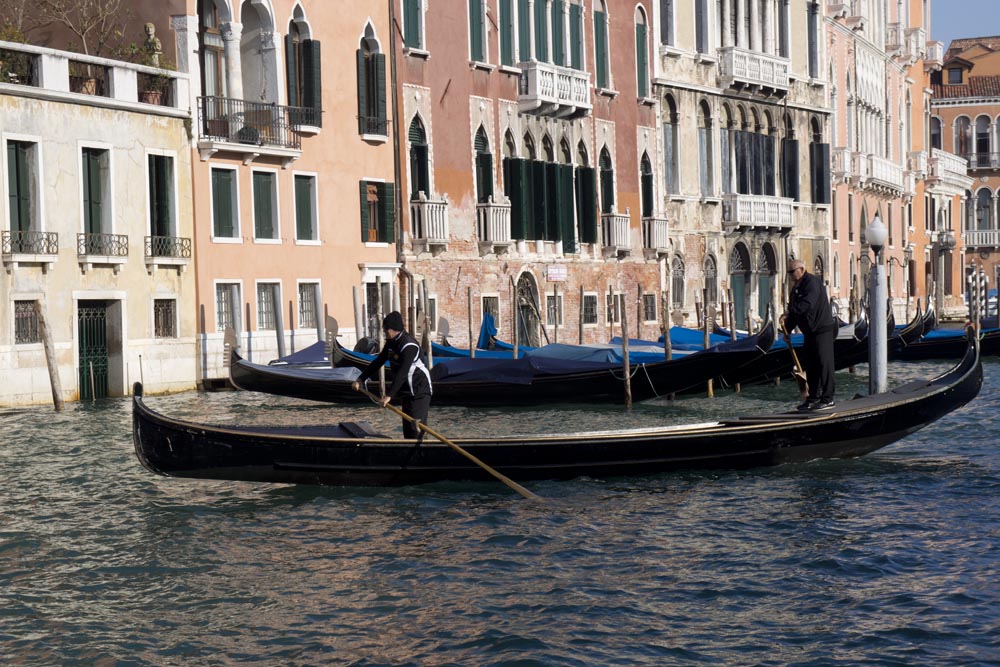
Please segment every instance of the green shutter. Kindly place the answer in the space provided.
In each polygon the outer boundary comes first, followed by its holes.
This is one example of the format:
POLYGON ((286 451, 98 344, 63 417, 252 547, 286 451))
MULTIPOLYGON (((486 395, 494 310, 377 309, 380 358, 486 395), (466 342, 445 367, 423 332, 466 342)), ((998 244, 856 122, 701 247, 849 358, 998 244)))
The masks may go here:
POLYGON ((518 0, 518 27, 519 61, 525 62, 530 60, 530 16, 528 0, 518 0))
POLYGON ((598 237, 596 189, 596 170, 591 167, 579 167, 577 171, 577 199, 578 225, 581 243, 595 243, 598 237))
POLYGON ((529 238, 537 240, 546 240, 548 206, 547 197, 545 163, 536 160, 530 162, 531 166, 532 192, 533 216, 534 228, 529 238))
POLYGON ((476 156, 477 200, 480 203, 487 203, 493 194, 492 154, 479 151, 476 156))
POLYGON ((404 43, 407 48, 421 48, 420 21, 420 7, 419 0, 404 0, 404 43))
POLYGON ((271 182, 272 174, 258 173, 253 173, 253 182, 255 223, 255 238, 264 239, 274 239, 274 215, 271 182))
POLYGON ((470 59, 474 61, 482 61, 484 56, 482 54, 483 46, 480 15, 481 11, 481 0, 469 0, 468 4, 470 59))
POLYGON ((603 213, 610 213, 614 204, 614 170, 611 168, 604 168, 602 167, 600 171, 601 187, 601 209, 603 213))
POLYGON ((524 185, 522 178, 523 174, 522 165, 524 161, 517 158, 505 158, 503 161, 505 193, 511 202, 511 239, 526 239, 525 212, 523 206, 523 197, 522 192, 524 185))
POLYGON ((28 150, 27 146, 23 143, 11 141, 8 145, 8 181, 11 229, 15 231, 29 231, 31 227, 30 212, 30 199, 29 176, 27 156, 28 150))
POLYGON ((523 225, 521 239, 529 239, 534 237, 535 221, 533 205, 534 185, 532 163, 526 159, 520 159, 517 165, 521 185, 517 205, 521 212, 523 225))
POLYGON ((646 26, 643 24, 636 24, 636 51, 637 75, 638 97, 643 98, 648 97, 649 92, 648 79, 648 57, 646 47, 646 26))
POLYGON ((545 179, 547 198, 545 231, 547 240, 557 241, 561 238, 560 221, 560 215, 559 210, 562 203, 560 199, 560 190, 558 176, 558 165, 554 163, 545 163, 545 179))
POLYGON ((359 49, 356 51, 357 69, 357 85, 358 107, 358 128, 359 134, 367 134, 367 95, 366 66, 363 50, 359 49))
POLYGON ((395 226, 394 183, 378 183, 377 188, 379 203, 378 208, 380 220, 379 221, 379 240, 388 243, 393 243, 395 240, 395 226))
POLYGON ((552 0, 551 9, 552 54, 552 62, 557 65, 565 65, 564 41, 562 15, 563 13, 563 0, 552 0))
POLYGON ((295 188, 296 220, 296 239, 301 240, 315 240, 313 221, 313 190, 314 178, 309 176, 295 176, 294 182, 295 188))
POLYGON ((297 49, 297 43, 292 35, 286 33, 285 40, 285 54, 286 76, 289 106, 300 106, 300 100, 299 96, 301 91, 298 90, 298 81, 296 64, 299 56, 297 49))
POLYGON ((512 4, 513 0, 499 0, 499 15, 500 23, 499 27, 500 41, 500 56, 502 65, 511 66, 514 64, 513 60, 514 56, 513 29, 513 8, 512 4))
POLYGON ((93 234, 102 233, 102 200, 100 165, 100 151, 96 149, 83 149, 82 157, 83 163, 85 232, 93 234))
POLYGON ((582 21, 583 19, 582 6, 574 3, 569 6, 570 32, 570 66, 578 71, 583 69, 582 21))
POLYGON ((148 158, 149 176, 151 235, 156 236, 172 236, 172 197, 169 172, 170 158, 159 156, 151 155, 148 158))
POLYGON ((605 21, 605 14, 602 12, 594 12, 594 32, 596 67, 596 86, 599 88, 608 88, 608 82, 607 51, 607 29, 605 21))
POLYGON ((643 217, 652 217, 653 213, 653 174, 649 172, 643 172, 641 176, 642 200, 641 205, 643 217))
POLYGON ((559 217, 560 237, 563 242, 563 253, 575 253, 577 249, 574 228, 574 203, 573 199, 574 193, 573 166, 562 164, 558 165, 559 201, 558 211, 559 217))
POLYGON ((302 107, 315 109, 314 124, 318 127, 322 127, 322 79, 321 56, 321 43, 317 40, 306 40, 302 45, 303 76, 302 107))
POLYGON ((548 62, 548 46, 547 37, 548 33, 547 26, 547 19, 545 2, 535 1, 535 57, 538 62, 548 62))
POLYGON ((379 53, 374 55, 376 70, 376 91, 377 115, 379 131, 383 134, 387 134, 387 130, 386 123, 387 119, 386 98, 386 63, 385 54, 379 53))
POLYGON ((360 193, 360 210, 361 232, 361 243, 369 242, 369 211, 367 199, 367 181, 360 181, 359 187, 360 193))
POLYGON ((234 235, 233 225, 232 196, 232 171, 226 170, 212 169, 213 210, 214 236, 222 238, 228 238, 234 235))

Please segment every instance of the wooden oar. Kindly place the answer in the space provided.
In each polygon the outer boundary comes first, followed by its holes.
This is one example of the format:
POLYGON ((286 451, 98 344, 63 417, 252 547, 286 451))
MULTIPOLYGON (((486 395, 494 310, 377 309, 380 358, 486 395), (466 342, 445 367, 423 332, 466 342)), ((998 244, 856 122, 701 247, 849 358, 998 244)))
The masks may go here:
MULTIPOLYGON (((400 409, 390 404, 382 406, 387 408, 407 420, 416 424, 418 428, 433 436, 477 465, 509 487, 528 499, 533 500, 542 500, 542 498, 512 480, 488 465, 472 454, 418 420, 407 414, 400 409)), ((357 389, 377 404, 381 404, 381 400, 362 385, 357 389)))
POLYGON ((806 374, 803 370, 791 341, 789 332, 785 328, 784 322, 781 322, 781 329, 792 356, 794 365, 793 376, 797 381, 801 396, 804 398, 808 395, 806 374))

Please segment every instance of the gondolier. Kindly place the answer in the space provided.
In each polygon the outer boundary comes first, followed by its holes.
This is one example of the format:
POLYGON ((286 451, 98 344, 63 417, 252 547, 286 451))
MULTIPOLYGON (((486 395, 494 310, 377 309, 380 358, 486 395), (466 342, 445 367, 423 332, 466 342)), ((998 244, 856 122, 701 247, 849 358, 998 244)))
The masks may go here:
POLYGON ((807 272, 803 261, 795 258, 789 265, 788 273, 795 282, 792 288, 787 312, 782 318, 783 329, 789 332, 797 326, 804 335, 803 355, 808 388, 808 398, 797 408, 801 411, 826 410, 834 408, 835 378, 834 340, 836 336, 837 328, 822 281, 816 276, 807 272))
MULTIPOLYGON (((385 406, 398 396, 406 414, 426 425, 432 394, 432 384, 429 371, 421 357, 419 343, 405 331, 402 316, 398 311, 393 311, 384 318, 382 325, 387 340, 378 355, 362 372, 358 379, 353 385, 355 390, 360 389, 364 382, 375 375, 385 362, 389 360, 393 378, 392 383, 380 403, 385 406)), ((403 432, 405 438, 415 438, 420 442, 424 433, 411 421, 403 419, 403 432)))

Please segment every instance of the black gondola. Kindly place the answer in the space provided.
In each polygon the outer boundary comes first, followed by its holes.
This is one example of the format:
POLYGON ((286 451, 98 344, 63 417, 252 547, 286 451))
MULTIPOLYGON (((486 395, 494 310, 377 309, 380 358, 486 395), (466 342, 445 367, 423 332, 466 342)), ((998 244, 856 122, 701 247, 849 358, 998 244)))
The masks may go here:
MULTIPOLYGON (((931 359, 955 359, 961 357, 964 349, 965 337, 960 330, 944 330, 936 329, 925 335, 895 352, 892 358, 904 361, 919 361, 931 359)), ((979 341, 982 356, 991 356, 1000 354, 1000 329, 981 330, 979 341)))
MULTIPOLYGON (((829 458, 847 458, 867 454, 911 434, 972 400, 979 393, 983 379, 978 344, 970 338, 964 358, 951 370, 934 379, 911 382, 885 393, 843 402, 831 411, 805 413, 791 412, 697 424, 587 433, 503 436, 455 439, 454 443, 516 481, 649 474, 680 469, 742 469, 829 458)), ((387 438, 364 423, 342 423, 335 426, 217 426, 176 420, 151 410, 144 402, 141 383, 134 384, 133 435, 136 454, 144 466, 155 473, 179 477, 343 486, 395 486, 450 480, 489 480, 487 473, 445 445, 427 440, 417 448, 414 441, 387 438)))
MULTIPOLYGON (((432 371, 434 390, 433 405, 489 406, 538 405, 574 402, 623 402, 625 395, 624 373, 621 364, 555 362, 530 357, 516 360, 494 359, 457 359, 435 365, 432 371)), ((752 362, 766 352, 774 342, 774 325, 770 322, 754 336, 661 362, 636 364, 631 367, 631 394, 634 402, 684 391, 700 385, 730 369, 752 362)), ((351 388, 354 376, 344 374, 343 369, 279 367, 255 364, 246 361, 230 346, 230 381, 236 388, 285 396, 335 403, 357 403, 368 400, 351 388)), ((350 351, 338 350, 337 354, 350 355, 350 351)))

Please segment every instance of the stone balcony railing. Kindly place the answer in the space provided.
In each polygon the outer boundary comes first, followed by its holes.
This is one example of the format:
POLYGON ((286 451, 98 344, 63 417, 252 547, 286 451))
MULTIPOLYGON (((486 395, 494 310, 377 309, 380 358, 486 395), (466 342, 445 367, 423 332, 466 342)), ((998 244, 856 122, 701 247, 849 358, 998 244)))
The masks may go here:
POLYGON ((832 168, 834 177, 846 181, 853 177, 854 172, 853 157, 853 153, 850 148, 842 147, 834 149, 832 153, 832 168))
POLYGON ((849 0, 827 0, 826 3, 827 10, 826 11, 828 16, 835 19, 845 17, 849 14, 850 10, 849 0))
POLYGON ((917 27, 907 28, 904 33, 905 40, 904 45, 904 54, 907 60, 912 63, 926 56, 928 52, 928 47, 927 34, 925 29, 917 27))
POLYGON ((719 48, 719 81, 722 87, 729 88, 771 91, 782 94, 787 93, 790 86, 789 75, 789 59, 732 46, 719 48))
POLYGON ((186 117, 189 80, 185 73, 32 45, 0 41, 0 58, 4 63, 4 77, 0 84, 5 93, 44 98, 148 113, 154 111, 163 114, 186 117))
POLYGON ((722 222, 727 231, 740 230, 759 230, 790 231, 792 227, 793 207, 794 199, 761 195, 725 194, 722 199, 723 207, 722 222))
POLYGON ((417 199, 409 201, 409 207, 411 227, 411 238, 414 252, 418 253, 426 249, 438 248, 446 249, 449 237, 449 209, 450 205, 447 197, 440 199, 428 199, 425 193, 420 191, 417 199))
POLYGON ((962 232, 963 244, 967 247, 975 247, 979 248, 990 247, 1000 247, 1000 230, 966 230, 962 232))
POLYGON ((602 249, 605 256, 622 256, 631 254, 632 246, 630 228, 630 215, 627 208, 625 214, 619 214, 612 208, 611 213, 602 213, 601 217, 602 229, 602 249))
POLYGON ((670 239, 669 238, 669 227, 668 220, 664 218, 650 217, 644 217, 642 220, 642 228, 643 248, 645 253, 650 257, 660 256, 669 252, 670 239))
POLYGON ((928 156, 926 151, 912 151, 908 154, 909 170, 918 179, 922 179, 926 177, 928 166, 928 156))
POLYGON ((871 176, 871 167, 870 154, 864 153, 856 152, 852 154, 852 180, 855 185, 860 186, 864 186, 871 176))
POLYGON ((491 201, 484 203, 477 204, 476 209, 479 246, 481 254, 498 253, 506 252, 513 243, 511 236, 511 202, 504 196, 504 201, 499 203, 491 201))
POLYGON ((886 25, 885 44, 885 50, 888 55, 894 56, 898 56, 902 54, 905 39, 904 34, 904 30, 899 22, 893 22, 886 25))
POLYGON ((902 192, 903 188, 903 170, 902 166, 891 160, 873 155, 868 156, 870 164, 870 177, 869 181, 872 186, 890 191, 898 192, 902 192))
POLYGON ((944 51, 944 46, 942 42, 938 41, 928 41, 926 44, 926 51, 924 59, 925 69, 934 70, 940 69, 943 63, 944 51))
POLYGON ((934 148, 929 160, 928 175, 927 180, 936 183, 942 182, 956 184, 964 189, 968 180, 968 163, 963 157, 934 148))
POLYGON ((588 72, 537 61, 528 61, 517 64, 521 71, 519 81, 518 93, 519 111, 527 113, 562 117, 586 115, 592 108, 590 93, 590 76, 588 72))

